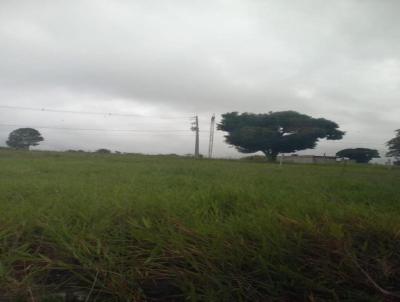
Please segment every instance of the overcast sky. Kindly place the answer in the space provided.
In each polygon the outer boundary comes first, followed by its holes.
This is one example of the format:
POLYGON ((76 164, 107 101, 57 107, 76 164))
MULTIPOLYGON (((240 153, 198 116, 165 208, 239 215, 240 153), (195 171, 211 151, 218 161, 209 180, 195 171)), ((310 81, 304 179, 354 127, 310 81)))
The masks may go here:
MULTIPOLYGON (((344 147, 370 147, 385 151, 384 142, 394 136, 394 130, 400 128, 400 0, 225 0, 142 0, 71 0, 67 1, 47 0, 30 1, 0 0, 0 105, 92 112, 113 112, 134 114, 152 117, 131 117, 45 112, 0 108, 0 144, 4 145, 9 131, 21 126, 37 127, 45 137, 41 149, 81 149, 92 150, 103 147, 121 151, 155 153, 193 153, 194 136, 190 131, 168 132, 164 130, 188 130, 190 126, 189 116, 200 115, 201 151, 207 153, 209 121, 212 113, 219 114, 232 111, 263 112, 286 110, 295 110, 316 117, 323 117, 336 121, 347 134, 342 141, 321 142, 317 148, 302 153, 333 154, 344 147), (151 130, 152 132, 125 132, 77 131, 39 127, 151 130)), ((223 142, 223 133, 217 133, 215 152, 217 156, 235 157, 239 154, 223 142)))

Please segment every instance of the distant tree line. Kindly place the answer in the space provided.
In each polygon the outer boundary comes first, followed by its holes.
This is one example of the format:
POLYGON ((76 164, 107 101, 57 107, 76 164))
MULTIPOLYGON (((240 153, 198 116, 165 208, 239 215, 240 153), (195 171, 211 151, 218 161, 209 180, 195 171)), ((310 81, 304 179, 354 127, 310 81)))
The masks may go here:
MULTIPOLYGON (((281 153, 291 153, 307 149, 314 149, 320 139, 335 140, 341 140, 346 133, 340 130, 338 124, 332 121, 322 118, 314 118, 310 116, 293 111, 281 111, 260 114, 231 112, 223 114, 221 122, 217 126, 218 130, 228 132, 225 136, 225 141, 236 148, 240 153, 255 153, 261 151, 269 162, 276 161, 277 155, 281 153)), ((11 132, 6 143, 9 147, 17 149, 28 150, 33 146, 38 146, 44 139, 38 130, 31 128, 19 128, 11 132)), ((354 160, 358 163, 367 163, 374 158, 379 158, 380 156, 377 150, 366 148, 347 148, 336 153, 336 157, 346 158, 354 160)), ((397 129, 395 137, 387 142, 388 150, 386 156, 394 158, 394 164, 400 165, 400 129, 397 129)), ((111 154, 111 150, 102 147, 94 152, 101 154, 111 154)), ((82 150, 68 150, 68 152, 86 152, 82 150)), ((121 152, 116 151, 117 154, 121 152)))
MULTIPOLYGON (((345 134, 335 122, 322 118, 315 118, 293 111, 283 111, 279 112, 271 112, 262 114, 230 112, 222 115, 222 121, 218 125, 218 129, 226 132, 225 141, 236 148, 240 153, 251 153, 262 152, 269 161, 276 161, 278 153, 291 153, 307 149, 314 149, 320 139, 335 140, 342 139, 345 134)), ((374 158, 380 158, 379 152, 375 149, 365 148, 348 148, 337 152, 336 156, 356 161, 358 163, 367 163, 374 158)), ((395 158, 395 164, 400 164, 400 129, 396 131, 397 136, 388 142, 389 151, 386 156, 395 158)))

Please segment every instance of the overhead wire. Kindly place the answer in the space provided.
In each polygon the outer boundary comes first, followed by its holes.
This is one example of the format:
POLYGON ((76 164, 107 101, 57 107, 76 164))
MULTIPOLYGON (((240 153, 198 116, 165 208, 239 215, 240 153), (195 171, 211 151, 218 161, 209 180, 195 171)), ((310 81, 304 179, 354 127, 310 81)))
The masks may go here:
MULTIPOLYGON (((61 130, 76 131, 89 131, 110 132, 132 132, 153 133, 165 133, 186 132, 192 132, 192 130, 188 129, 165 129, 159 130, 151 129, 147 130, 139 129, 117 129, 95 128, 79 128, 63 127, 41 126, 29 126, 29 127, 41 129, 61 130)), ((0 127, 27 127, 23 125, 13 124, 0 124, 0 127)))
POLYGON ((35 111, 40 112, 59 113, 78 114, 87 115, 108 116, 129 117, 148 118, 171 119, 185 119, 192 118, 192 116, 163 116, 149 115, 145 115, 129 113, 107 112, 84 111, 58 109, 44 108, 26 107, 22 106, 0 105, 0 108, 7 109, 16 110, 35 111))

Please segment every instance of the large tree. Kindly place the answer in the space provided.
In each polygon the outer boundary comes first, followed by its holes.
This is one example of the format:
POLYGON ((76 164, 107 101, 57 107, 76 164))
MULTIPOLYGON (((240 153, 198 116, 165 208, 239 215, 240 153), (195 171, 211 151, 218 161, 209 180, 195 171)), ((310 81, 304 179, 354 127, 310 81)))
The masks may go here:
POLYGON ((366 163, 370 162, 373 158, 380 158, 379 152, 378 151, 374 149, 364 148, 355 148, 353 149, 344 149, 336 153, 336 156, 343 158, 349 158, 350 160, 354 160, 358 163, 366 163))
POLYGON ((35 146, 39 145, 40 142, 44 140, 40 133, 40 132, 35 129, 31 128, 20 128, 11 132, 6 143, 10 147, 18 149, 25 149, 29 150, 30 146, 35 146))
POLYGON ((387 142, 387 147, 388 145, 389 150, 386 155, 386 156, 390 157, 394 157, 396 160, 395 164, 400 164, 400 129, 399 129, 394 132, 396 132, 396 136, 392 139, 387 142))
POLYGON ((322 118, 313 118, 307 115, 292 111, 283 111, 279 112, 271 112, 263 114, 243 113, 234 112, 223 114, 221 123, 218 125, 218 129, 229 133, 225 137, 227 143, 236 147, 239 152, 246 153, 254 153, 259 151, 263 152, 269 161, 275 161, 278 153, 290 153, 306 149, 311 149, 315 147, 319 139, 337 140, 342 138, 345 133, 338 129, 339 127, 335 122, 322 118))

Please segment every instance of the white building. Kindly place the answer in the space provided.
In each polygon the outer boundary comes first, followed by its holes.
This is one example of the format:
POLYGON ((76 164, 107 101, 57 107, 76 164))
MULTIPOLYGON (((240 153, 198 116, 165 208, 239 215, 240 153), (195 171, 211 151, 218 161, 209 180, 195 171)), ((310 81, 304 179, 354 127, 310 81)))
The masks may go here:
POLYGON ((282 160, 283 163, 294 163, 313 164, 332 164, 337 162, 337 157, 335 156, 330 156, 302 155, 293 154, 289 156, 280 156, 279 160, 282 160))

